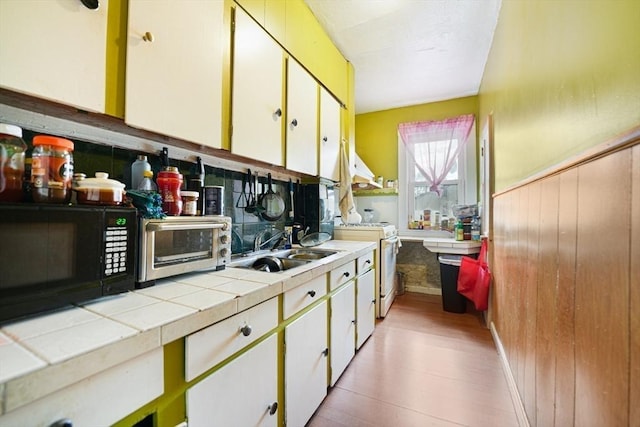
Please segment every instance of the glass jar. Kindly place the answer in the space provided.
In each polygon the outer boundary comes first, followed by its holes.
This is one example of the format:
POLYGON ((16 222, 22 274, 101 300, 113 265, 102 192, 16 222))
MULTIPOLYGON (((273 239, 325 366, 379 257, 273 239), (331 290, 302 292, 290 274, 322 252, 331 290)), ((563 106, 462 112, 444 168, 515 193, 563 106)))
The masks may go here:
POLYGON ((156 181, 159 192, 162 198, 162 208, 165 214, 172 216, 179 216, 182 211, 183 202, 180 193, 183 181, 183 175, 180 174, 177 167, 167 166, 164 171, 159 172, 156 181))
POLYGON ((183 204, 182 215, 187 216, 195 216, 197 213, 197 202, 199 198, 199 193, 195 191, 182 191, 180 192, 183 204))
POLYGON ((0 202, 19 202, 23 200, 23 181, 25 166, 25 153, 27 146, 22 139, 22 129, 17 126, 0 123, 0 202))
POLYGON ((73 153, 74 146, 73 142, 64 138, 42 135, 33 137, 32 168, 31 177, 33 201, 39 203, 69 203, 71 198, 73 171, 73 153))

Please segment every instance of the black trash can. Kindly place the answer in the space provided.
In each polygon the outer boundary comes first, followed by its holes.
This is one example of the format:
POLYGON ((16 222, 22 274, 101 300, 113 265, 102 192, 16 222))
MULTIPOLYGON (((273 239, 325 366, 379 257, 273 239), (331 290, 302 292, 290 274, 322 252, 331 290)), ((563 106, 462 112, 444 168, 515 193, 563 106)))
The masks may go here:
POLYGON ((443 254, 438 257, 440 265, 442 296, 442 303, 444 311, 455 313, 465 313, 467 301, 465 297, 457 292, 457 282, 462 255, 443 254))

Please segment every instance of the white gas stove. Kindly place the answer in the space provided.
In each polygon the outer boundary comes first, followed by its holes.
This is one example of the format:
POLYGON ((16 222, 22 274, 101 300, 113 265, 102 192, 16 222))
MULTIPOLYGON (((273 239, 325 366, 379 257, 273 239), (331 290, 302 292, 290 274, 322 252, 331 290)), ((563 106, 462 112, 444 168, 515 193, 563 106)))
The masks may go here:
POLYGON ((376 254, 376 312, 378 317, 385 317, 395 297, 396 291, 395 275, 396 273, 396 257, 399 245, 399 241, 397 235, 397 229, 394 224, 384 223, 362 223, 358 224, 346 224, 334 226, 334 239, 339 240, 366 241, 378 243, 376 254))

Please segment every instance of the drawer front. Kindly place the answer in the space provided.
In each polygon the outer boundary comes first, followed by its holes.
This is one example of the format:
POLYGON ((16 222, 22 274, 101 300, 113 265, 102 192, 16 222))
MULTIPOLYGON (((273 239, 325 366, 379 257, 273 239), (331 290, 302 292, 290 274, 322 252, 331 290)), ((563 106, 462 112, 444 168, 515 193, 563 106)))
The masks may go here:
POLYGON ((284 316, 285 319, 308 306, 326 295, 327 291, 327 275, 322 275, 306 283, 288 291, 283 294, 284 316))
POLYGON ((336 289, 342 285, 355 277, 355 261, 352 261, 341 266, 336 268, 330 272, 330 291, 336 289))
POLYGON ((208 327, 187 337, 185 341, 185 377, 187 381, 191 380, 253 342, 278 325, 278 298, 276 297, 208 327))
POLYGON ((360 275, 374 267, 375 258, 374 257, 374 250, 368 253, 357 258, 356 263, 356 271, 358 275, 360 275))

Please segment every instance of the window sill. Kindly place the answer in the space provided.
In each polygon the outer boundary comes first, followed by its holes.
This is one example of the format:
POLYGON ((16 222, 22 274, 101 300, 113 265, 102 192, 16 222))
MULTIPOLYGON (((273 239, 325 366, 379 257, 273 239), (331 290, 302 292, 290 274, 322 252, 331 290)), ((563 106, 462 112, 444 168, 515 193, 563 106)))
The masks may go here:
POLYGON ((353 194, 355 196, 361 197, 364 196, 398 196, 398 188, 359 188, 355 189, 354 187, 353 194))

